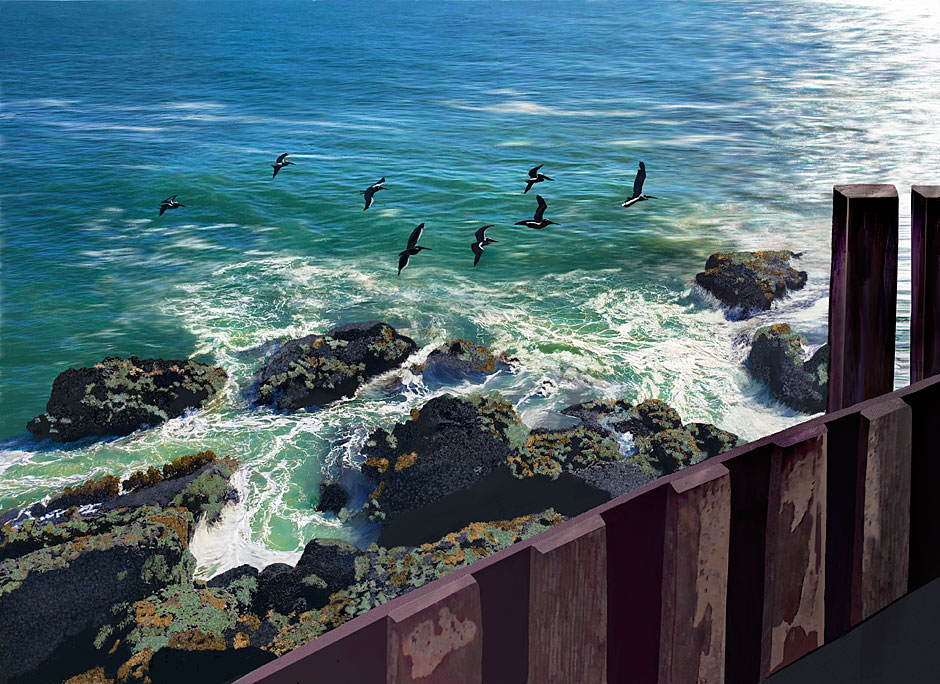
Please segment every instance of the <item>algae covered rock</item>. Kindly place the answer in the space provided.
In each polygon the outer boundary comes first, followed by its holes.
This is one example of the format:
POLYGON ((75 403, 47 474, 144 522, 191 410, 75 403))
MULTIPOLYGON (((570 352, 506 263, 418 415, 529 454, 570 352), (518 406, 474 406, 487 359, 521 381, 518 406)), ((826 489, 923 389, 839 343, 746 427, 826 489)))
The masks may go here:
POLYGON ((313 406, 323 406, 338 399, 351 396, 366 381, 401 365, 418 348, 414 341, 397 333, 392 327, 383 322, 374 321, 334 327, 321 335, 310 335, 284 343, 268 360, 260 374, 259 399, 260 404, 274 404, 278 410, 292 410, 313 406))
POLYGON ((626 421, 628 412, 633 408, 632 404, 624 400, 611 400, 599 399, 570 406, 562 410, 562 414, 580 419, 584 426, 599 432, 606 432, 612 434, 621 434, 629 431, 629 426, 626 421))
POLYGON ((72 487, 45 506, 5 514, 6 523, 0 530, 0 634, 0 671, 27 681, 60 680, 59 669, 68 664, 81 664, 81 658, 73 655, 77 644, 103 629, 107 631, 121 607, 139 600, 166 586, 190 581, 196 563, 188 546, 198 520, 215 514, 233 494, 227 481, 238 464, 201 453, 174 460, 167 471, 171 477, 154 485, 141 486, 129 493, 114 495, 114 477, 91 480, 80 487, 72 487), (52 506, 72 504, 78 495, 85 503, 64 509, 52 506))
POLYGON ((513 441, 528 432, 512 406, 496 393, 481 397, 465 397, 443 396, 432 399, 420 409, 413 409, 410 419, 395 426, 391 433, 381 428, 371 434, 362 452, 365 457, 361 472, 376 483, 376 488, 369 496, 370 514, 373 518, 388 521, 400 513, 416 509, 448 493, 469 487, 502 464, 506 464, 514 449, 513 441))
POLYGON ((144 427, 150 427, 180 416, 187 410, 201 407, 224 387, 228 376, 223 369, 189 360, 171 360, 110 357, 90 368, 74 368, 66 370, 55 379, 45 413, 29 421, 27 429, 38 438, 48 438, 58 442, 67 442, 90 436, 124 436, 144 427))
POLYGON ((759 251, 750 252, 716 253, 708 258, 704 271, 696 274, 696 282, 726 305, 732 309, 732 316, 747 318, 760 311, 769 309, 773 301, 781 299, 791 290, 801 289, 806 283, 807 273, 793 268, 790 264, 790 259, 800 256, 789 251, 759 251))
POLYGON ((761 328, 755 334, 747 362, 748 369, 755 378, 767 384, 773 396, 792 408, 807 413, 817 413, 825 411, 828 397, 828 374, 829 348, 827 344, 818 349, 810 359, 803 361, 806 339, 791 330, 789 324, 778 324, 761 328))
POLYGON ((559 430, 535 429, 531 431, 524 444, 509 457, 508 462, 515 477, 530 477, 539 474, 557 478, 563 471, 573 471, 600 462, 607 462, 620 459, 621 455, 617 441, 608 434, 589 429, 581 426, 559 430))
POLYGON ((431 352, 425 363, 423 372, 426 378, 431 377, 443 380, 454 379, 464 375, 482 375, 494 373, 500 370, 509 370, 512 359, 505 354, 493 354, 487 347, 462 339, 454 339, 445 343, 442 347, 431 352))

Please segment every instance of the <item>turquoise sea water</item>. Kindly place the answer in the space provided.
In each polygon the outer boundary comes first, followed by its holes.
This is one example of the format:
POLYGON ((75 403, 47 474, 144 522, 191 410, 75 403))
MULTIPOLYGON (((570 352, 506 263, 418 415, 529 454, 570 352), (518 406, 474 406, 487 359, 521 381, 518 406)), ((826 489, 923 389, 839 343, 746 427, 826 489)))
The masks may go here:
POLYGON ((533 425, 551 421, 554 410, 590 397, 663 398, 690 421, 709 421, 752 440, 806 418, 776 403, 743 369, 744 337, 768 322, 793 322, 813 346, 825 342, 832 184, 894 182, 901 192, 901 253, 897 383, 906 385, 909 296, 909 185, 940 182, 940 7, 935 1, 711 0, 616 2, 314 2, 126 1, 1 2, 3 187, 0 509, 32 500, 94 474, 125 472, 206 447, 240 459, 240 502, 211 533, 201 529, 194 545, 204 575, 244 562, 293 560, 309 537, 331 535, 362 541, 371 534, 314 511, 320 477, 356 463, 358 447, 373 428, 392 425, 437 392, 500 389, 533 425), (321 331, 330 325, 375 318, 388 321, 426 347, 460 335, 517 355, 523 370, 474 386, 428 387, 410 373, 368 386, 358 397, 321 411, 282 415, 249 406, 243 394, 271 341, 321 331), (24 424, 44 409, 54 377, 68 367, 92 364, 109 355, 194 357, 226 367, 232 379, 224 395, 208 409, 122 439, 63 448, 31 441, 24 424), (750 321, 733 322, 691 285, 709 253, 754 248, 802 250, 810 284, 774 310, 750 321), (425 251, 397 278, 397 254, 418 222, 426 222, 425 251), (554 226, 539 232, 511 226, 534 211, 536 191, 547 199, 554 226), (623 209, 639 159, 648 166, 647 192, 661 198, 623 209), (472 233, 485 222, 497 242, 472 269, 472 233), (523 196, 525 171, 539 162, 554 180, 523 196), (358 191, 383 175, 388 187, 364 213, 358 191), (271 180, 269 163, 284 151, 296 162, 271 180), (173 193, 187 206, 157 217, 158 203, 173 193))

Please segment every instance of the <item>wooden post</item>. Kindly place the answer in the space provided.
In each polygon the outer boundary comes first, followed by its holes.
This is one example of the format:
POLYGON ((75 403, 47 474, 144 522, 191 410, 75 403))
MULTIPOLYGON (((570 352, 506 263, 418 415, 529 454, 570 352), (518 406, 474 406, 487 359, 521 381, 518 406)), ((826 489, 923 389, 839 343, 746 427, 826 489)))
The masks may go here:
POLYGON ((806 429, 786 436, 775 444, 772 454, 769 480, 761 665, 761 680, 824 643, 825 615, 824 599, 826 531, 826 429, 824 425, 810 424, 806 429))
POLYGON ((533 544, 529 605, 528 684, 565 684, 572 681, 587 684, 606 684, 607 642, 607 567, 605 526, 601 516, 594 515, 577 524, 549 532, 533 544))
POLYGON ((911 354, 911 384, 940 372, 940 185, 928 186, 913 186, 911 194, 912 262, 911 354))
POLYGON ((388 621, 387 660, 387 684, 482 684, 482 625, 479 587, 471 576, 465 575, 390 612, 388 621))
POLYGON ((910 509, 910 550, 908 591, 913 591, 940 576, 940 544, 937 539, 940 526, 940 460, 937 456, 940 443, 940 382, 931 382, 939 378, 935 377, 920 382, 926 386, 903 396, 904 401, 910 406, 913 412, 912 459, 910 509))
POLYGON ((731 512, 731 479, 726 466, 715 464, 670 482, 667 492, 662 591, 661 645, 658 684, 723 684, 725 680, 725 634, 731 512))
POLYGON ((832 412, 893 390, 896 314, 898 236, 898 194, 894 185, 837 185, 833 191, 833 219, 829 314, 829 335, 830 353, 828 411, 832 412))
POLYGON ((910 519, 912 422, 912 408, 899 398, 888 398, 861 411, 858 469, 858 495, 856 501, 855 559, 851 619, 853 625, 864 620, 907 593, 910 519))

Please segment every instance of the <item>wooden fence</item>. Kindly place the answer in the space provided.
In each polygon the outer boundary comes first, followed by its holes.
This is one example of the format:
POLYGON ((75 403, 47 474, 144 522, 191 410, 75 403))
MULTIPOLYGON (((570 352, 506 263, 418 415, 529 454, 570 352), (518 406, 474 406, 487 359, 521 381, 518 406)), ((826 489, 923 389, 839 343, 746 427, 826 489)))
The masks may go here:
POLYGON ((893 393, 899 195, 893 186, 836 186, 834 194, 830 332, 830 412, 661 479, 378 607, 238 680, 238 684, 602 684, 679 684, 704 683, 753 684, 834 638, 908 592, 940 576, 940 288, 940 186, 915 186, 912 191, 912 384, 893 393))

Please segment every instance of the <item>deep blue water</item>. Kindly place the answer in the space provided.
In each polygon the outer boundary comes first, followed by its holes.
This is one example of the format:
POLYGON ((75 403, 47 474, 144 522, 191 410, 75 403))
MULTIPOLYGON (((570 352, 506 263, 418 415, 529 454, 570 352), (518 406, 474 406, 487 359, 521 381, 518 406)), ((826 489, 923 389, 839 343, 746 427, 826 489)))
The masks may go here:
POLYGON ((524 370, 486 383, 514 401, 530 425, 552 420, 552 410, 588 397, 663 398, 689 420, 705 420, 753 439, 806 418, 778 404, 742 368, 742 337, 768 322, 790 321, 814 346, 826 341, 831 185, 855 182, 894 182, 902 193, 898 384, 906 384, 909 295, 909 185, 940 181, 940 9, 936 2, 713 0, 622 2, 316 2, 122 1, 0 3, 3 99, 2 375, 0 379, 0 508, 29 500, 96 472, 123 472, 206 447, 239 457, 242 504, 219 530, 196 541, 203 570, 290 557, 314 534, 362 535, 314 512, 316 485, 325 472, 355 463, 357 447, 374 426, 390 426, 440 390, 407 375, 404 394, 377 387, 326 411, 281 416, 249 407, 241 394, 261 362, 260 344, 356 320, 382 318, 428 346, 462 335, 518 356, 524 370), (24 435, 26 420, 43 411, 54 377, 65 368, 131 355, 195 358, 223 365, 233 377, 225 397, 207 410, 120 440, 67 449, 36 445, 24 435), (810 285, 765 316, 734 323, 690 285, 710 253, 751 247, 802 251, 810 285), (418 222, 426 222, 423 253, 397 278, 397 253, 418 222), (534 211, 536 191, 545 197, 555 226, 540 232, 511 227, 534 211), (640 159, 648 165, 647 192, 660 198, 622 209, 640 159), (474 270, 469 244, 483 222, 497 240, 474 270), (539 162, 554 180, 523 194, 525 171, 539 162), (388 187, 364 213, 358 191, 383 175, 388 187), (283 151, 297 162, 271 180, 269 163, 283 151), (159 201, 174 193, 187 207, 157 217, 159 201))

